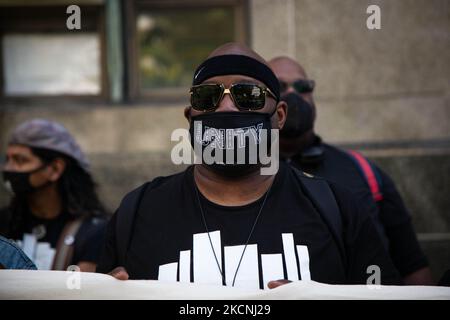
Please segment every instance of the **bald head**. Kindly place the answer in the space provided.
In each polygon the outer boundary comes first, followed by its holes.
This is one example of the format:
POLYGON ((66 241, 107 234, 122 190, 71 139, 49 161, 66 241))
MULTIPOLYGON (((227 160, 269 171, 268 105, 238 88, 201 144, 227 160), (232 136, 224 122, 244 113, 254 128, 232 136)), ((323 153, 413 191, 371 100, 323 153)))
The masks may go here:
MULTIPOLYGON (((199 85, 205 81, 217 76, 232 75, 237 75, 254 79, 260 84, 264 85, 269 89, 269 93, 278 101, 280 97, 279 90, 279 81, 264 59, 254 51, 245 45, 233 42, 224 44, 212 51, 206 60, 198 66, 194 74, 193 85, 199 85)), ((241 80, 246 82, 246 79, 241 80)))
POLYGON ((212 51, 208 57, 209 58, 217 56, 231 54, 248 56, 268 66, 268 63, 258 54, 247 46, 243 44, 234 42, 230 42, 220 46, 213 51, 212 51))
MULTIPOLYGON (((309 79, 303 67, 296 61, 286 56, 280 56, 274 58, 269 61, 269 66, 273 71, 280 82, 283 82, 287 84, 291 84, 296 81, 302 79, 300 80, 309 79)), ((314 100, 312 92, 308 92, 300 93, 296 92, 291 85, 283 94, 295 93, 301 96, 305 100, 313 106, 314 118, 316 113, 314 100)))
POLYGON ((272 59, 268 63, 276 75, 279 79, 287 82, 291 82, 297 79, 307 79, 307 75, 303 67, 296 61, 291 58, 284 56, 280 56, 272 59))
MULTIPOLYGON (((233 42, 224 44, 212 51, 205 61, 200 64, 195 71, 192 84, 198 86, 206 82, 216 84, 220 84, 226 88, 230 88, 234 85, 240 83, 253 84, 268 87, 262 91, 265 96, 265 103, 262 108, 254 109, 255 112, 269 113, 271 116, 273 128, 281 128, 285 120, 287 106, 285 102, 280 100, 279 81, 264 59, 254 51, 247 46, 243 44, 233 42)), ((238 111, 244 108, 237 106, 231 92, 230 95, 222 94, 220 101, 215 107, 219 112, 228 111, 238 111)), ((192 110, 186 109, 185 114, 188 119, 190 115, 202 110, 192 110)), ((248 103, 253 103, 249 99, 248 103)))

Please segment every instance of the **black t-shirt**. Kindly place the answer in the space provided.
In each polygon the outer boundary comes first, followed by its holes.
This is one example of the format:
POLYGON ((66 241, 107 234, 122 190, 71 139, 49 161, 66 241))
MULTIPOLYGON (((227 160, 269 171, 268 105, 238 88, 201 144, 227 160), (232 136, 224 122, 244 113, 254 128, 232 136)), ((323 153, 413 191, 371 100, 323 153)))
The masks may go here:
POLYGON ((420 247, 412 225, 411 218, 398 191, 390 177, 371 162, 372 167, 377 171, 381 181, 380 187, 384 199, 375 203, 365 178, 351 157, 344 151, 327 144, 322 143, 318 136, 315 143, 304 152, 293 157, 288 161, 294 166, 304 171, 336 183, 346 187, 354 193, 370 207, 371 215, 379 232, 387 241, 386 245, 389 249, 392 260, 403 277, 428 265, 428 262, 420 247))
MULTIPOLYGON (((8 208, 0 209, 0 225, 1 235, 15 239, 12 240, 22 240, 24 233, 36 234, 39 243, 48 243, 51 248, 55 249, 61 234, 66 224, 72 219, 68 212, 63 212, 53 219, 44 219, 36 217, 29 212, 25 214, 23 224, 20 230, 19 234, 11 235, 9 232, 11 217, 11 212, 8 208)), ((99 256, 102 244, 104 240, 107 222, 106 218, 102 217, 91 217, 84 219, 75 237, 74 244, 74 250, 72 260, 70 264, 77 264, 80 262, 88 262, 97 263, 99 256)))
MULTIPOLYGON (((398 284, 399 277, 386 252, 371 220, 357 204, 358 200, 351 197, 349 193, 331 184, 331 188, 334 193, 343 217, 346 258, 342 257, 336 243, 323 219, 304 192, 301 184, 292 168, 282 163, 274 181, 244 255, 242 253, 257 215, 261 207, 264 197, 248 205, 235 207, 222 206, 209 201, 200 194, 200 199, 209 233, 206 231, 196 193, 192 167, 181 173, 167 177, 155 179, 146 189, 135 217, 134 226, 125 265, 131 279, 151 279, 216 284, 222 284, 220 269, 225 275, 225 284, 230 285, 235 277, 236 267, 240 264, 236 277, 236 286, 264 288, 269 280, 285 279, 296 280, 303 279, 336 284, 367 283, 367 266, 377 265, 382 269, 381 278, 382 283, 398 284)), ((106 273, 119 266, 117 256, 115 215, 108 226, 105 247, 96 271, 106 273)))

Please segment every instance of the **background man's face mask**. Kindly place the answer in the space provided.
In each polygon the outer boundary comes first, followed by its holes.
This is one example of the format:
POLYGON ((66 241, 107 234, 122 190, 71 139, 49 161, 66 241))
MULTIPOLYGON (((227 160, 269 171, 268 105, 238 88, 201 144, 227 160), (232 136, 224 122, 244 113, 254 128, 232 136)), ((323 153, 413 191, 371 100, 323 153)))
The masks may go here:
POLYGON ((261 167, 261 163, 260 154, 270 155, 271 138, 270 134, 271 126, 271 117, 274 113, 243 112, 211 112, 191 117, 190 125, 191 143, 197 156, 201 159, 202 163, 206 165, 215 171, 225 176, 241 176, 253 172, 261 167))
POLYGON ((39 171, 46 167, 46 164, 33 170, 26 172, 9 171, 5 170, 3 172, 3 177, 5 188, 17 195, 22 195, 30 193, 37 189, 41 188, 43 186, 37 187, 32 186, 30 180, 30 176, 34 173, 39 171))
POLYGON ((309 103, 296 93, 290 93, 283 96, 282 100, 286 102, 288 106, 287 118, 283 128, 280 131, 280 136, 289 138, 298 137, 305 133, 313 128, 314 120, 314 106, 309 103))

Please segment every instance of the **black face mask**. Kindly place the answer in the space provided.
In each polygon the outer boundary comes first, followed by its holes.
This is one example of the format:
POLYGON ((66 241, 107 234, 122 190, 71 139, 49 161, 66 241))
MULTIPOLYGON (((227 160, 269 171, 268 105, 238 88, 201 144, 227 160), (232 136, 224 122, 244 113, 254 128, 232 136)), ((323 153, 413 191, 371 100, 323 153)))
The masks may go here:
POLYGON ((283 127, 280 131, 280 136, 282 137, 291 138, 298 137, 305 133, 313 128, 314 120, 314 106, 309 103, 296 93, 290 93, 283 96, 281 100, 286 102, 288 106, 287 118, 285 123, 283 127))
POLYGON ((260 148, 262 148, 262 152, 268 156, 270 153, 271 139, 270 130, 272 128, 270 119, 273 114, 241 111, 243 112, 211 112, 191 117, 190 126, 191 143, 198 158, 206 165, 218 173, 228 177, 233 177, 242 176, 253 172, 257 170, 261 167, 260 148), (201 126, 197 122, 201 120, 201 126), (212 164, 210 160, 214 160, 212 164))
POLYGON ((6 188, 12 192, 17 195, 22 195, 30 193, 37 189, 43 187, 36 187, 32 186, 30 182, 30 178, 31 174, 37 172, 45 167, 45 165, 28 172, 23 172, 9 171, 3 170, 3 177, 4 183, 6 188))

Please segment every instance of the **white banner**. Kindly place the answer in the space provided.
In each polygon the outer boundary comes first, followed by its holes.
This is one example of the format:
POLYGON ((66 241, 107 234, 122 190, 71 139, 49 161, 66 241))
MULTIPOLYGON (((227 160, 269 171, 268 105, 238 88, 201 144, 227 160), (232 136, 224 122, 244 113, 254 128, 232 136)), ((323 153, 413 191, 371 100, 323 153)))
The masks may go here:
POLYGON ((270 290, 247 290, 238 288, 187 283, 169 283, 151 280, 135 280, 121 281, 103 274, 57 271, 0 270, 0 299, 140 299, 169 300, 219 300, 223 299, 246 300, 299 299, 303 300, 316 299, 436 299, 450 299, 450 288, 444 287, 422 286, 381 286, 377 289, 366 285, 328 285, 310 281, 298 281, 270 290))

